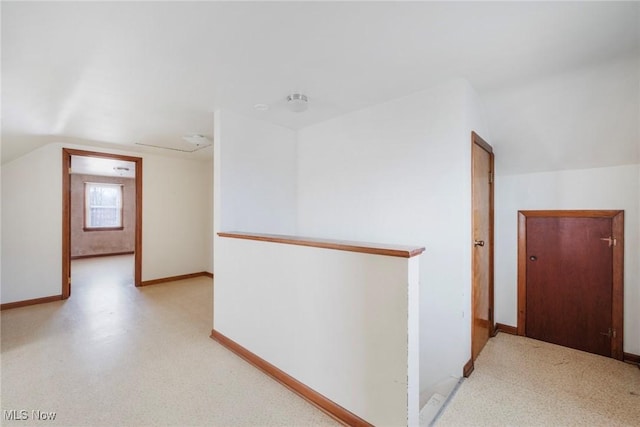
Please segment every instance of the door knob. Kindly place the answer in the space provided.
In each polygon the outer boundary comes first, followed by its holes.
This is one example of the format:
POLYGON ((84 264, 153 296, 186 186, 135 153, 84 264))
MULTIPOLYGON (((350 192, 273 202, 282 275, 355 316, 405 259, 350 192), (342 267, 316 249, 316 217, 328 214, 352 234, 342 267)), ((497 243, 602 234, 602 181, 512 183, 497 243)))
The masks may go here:
POLYGON ((481 247, 485 245, 485 242, 482 240, 474 240, 474 245, 475 247, 480 246, 481 246, 481 247))

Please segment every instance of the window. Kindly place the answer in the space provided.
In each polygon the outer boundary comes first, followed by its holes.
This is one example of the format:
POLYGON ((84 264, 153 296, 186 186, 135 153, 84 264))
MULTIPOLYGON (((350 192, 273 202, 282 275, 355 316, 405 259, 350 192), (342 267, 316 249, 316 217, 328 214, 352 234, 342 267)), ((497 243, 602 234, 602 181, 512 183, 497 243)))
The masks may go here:
POLYGON ((123 228, 122 219, 122 202, 123 186, 119 184, 85 182, 85 230, 110 230, 123 228))

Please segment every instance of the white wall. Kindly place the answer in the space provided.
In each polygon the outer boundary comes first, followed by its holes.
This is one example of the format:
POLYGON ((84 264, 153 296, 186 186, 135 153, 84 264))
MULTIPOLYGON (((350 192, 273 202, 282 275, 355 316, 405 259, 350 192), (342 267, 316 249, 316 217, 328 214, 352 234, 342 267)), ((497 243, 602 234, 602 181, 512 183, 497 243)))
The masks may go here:
POLYGON ((209 160, 205 168, 207 172, 206 180, 207 182, 207 186, 206 190, 208 207, 207 210, 206 232, 207 240, 207 248, 210 253, 207 262, 207 272, 213 273, 214 269, 213 264, 214 252, 213 243, 214 229, 214 221, 213 216, 214 212, 214 208, 213 204, 214 200, 214 183, 213 160, 209 160))
POLYGON ((2 138, 0 135, 0 302, 2 299, 2 261, 1 263, 2 257, 2 243, 1 245, 2 239, 2 187, 3 189, 2 182, 2 154, 1 156, 2 150, 2 138))
POLYGON ((374 425, 386 426, 417 425, 419 409, 417 380, 418 348, 417 338, 418 260, 310 247, 218 237, 214 307, 214 325, 216 330, 324 396, 374 425))
POLYGON ((211 162, 147 155, 143 155, 143 245, 142 274, 143 280, 148 280, 198 272, 207 271, 211 254, 209 223, 213 221, 209 214, 209 200, 211 187, 209 181, 211 162))
POLYGON ((216 217, 217 231, 241 231, 286 234, 296 234, 296 134, 292 130, 265 122, 249 119, 228 111, 217 111, 215 119, 215 177, 216 217))
POLYGON ((639 183, 640 165, 624 166, 577 170, 498 176, 496 180, 496 188, 495 235, 496 239, 495 258, 495 322, 517 326, 517 210, 552 209, 625 209, 624 322, 624 351, 640 355, 640 278, 639 274, 640 236, 639 183))
MULTIPOLYGON (((2 165, 2 272, 2 303, 59 295, 61 291, 61 274, 62 144, 51 144, 35 150, 24 156, 2 165)), ((211 218, 207 213, 208 199, 208 177, 211 162, 195 161, 113 150, 100 151, 143 157, 143 254, 142 279, 147 280, 208 270, 208 261, 212 255, 206 231, 211 218)), ((87 149, 87 146, 65 146, 70 148, 87 149)))
MULTIPOLYGON (((408 299, 407 271, 400 287, 380 286, 389 276, 387 257, 373 257, 364 255, 221 238, 214 233, 216 288, 214 302, 214 328, 322 394, 365 418, 385 423, 407 424, 408 387, 413 394, 414 420, 418 411, 417 356, 407 356, 407 334, 413 334, 409 345, 414 349, 418 346, 416 324, 408 328, 407 312, 399 312, 401 304, 389 304, 392 295, 408 299), (396 379, 389 383, 382 380, 392 369, 396 379), (403 372, 399 371, 398 351, 403 352, 403 372), (397 422, 398 411, 388 409, 402 407, 403 421, 397 422), (397 400, 398 387, 403 385, 403 403, 397 400), (293 344, 294 351, 281 350, 293 344), (410 370, 407 365, 409 358, 413 364, 410 370)), ((297 235, 298 183, 297 133, 291 130, 243 117, 228 111, 216 111, 214 122, 214 231, 241 231, 297 235)), ((418 302, 416 297, 405 301, 406 308, 418 302)), ((414 282, 417 288, 417 274, 413 274, 414 282)))
POLYGON ((355 112, 299 131, 298 164, 298 222, 300 235, 426 246, 420 265, 420 383, 423 404, 437 384, 451 377, 460 377, 463 365, 470 359, 471 212, 470 139, 471 129, 485 135, 476 94, 466 81, 456 80, 435 88, 355 112))
POLYGON ((61 149, 54 145, 49 145, 31 152, 24 156, 2 165, 2 259, 1 302, 5 303, 57 295, 61 295, 62 265, 61 251, 62 239, 62 187, 61 170, 62 158, 61 149))

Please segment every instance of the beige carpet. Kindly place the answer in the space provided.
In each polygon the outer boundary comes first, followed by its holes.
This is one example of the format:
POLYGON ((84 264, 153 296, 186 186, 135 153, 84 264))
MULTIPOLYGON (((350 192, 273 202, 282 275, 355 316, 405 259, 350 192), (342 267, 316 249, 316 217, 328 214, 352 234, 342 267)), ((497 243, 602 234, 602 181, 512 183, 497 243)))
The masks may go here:
POLYGON ((133 260, 124 256, 73 261, 72 295, 70 300, 2 311, 1 410, 0 425, 35 426, 292 426, 337 425, 335 421, 290 391, 209 338, 212 325, 212 279, 204 277, 137 288, 132 285, 133 260), (54 421, 38 420, 39 411, 56 413, 54 421))
POLYGON ((640 426, 640 371, 638 367, 611 359, 526 338, 513 336, 502 333, 491 340, 477 359, 473 375, 464 381, 435 424, 442 427, 447 426, 640 426))

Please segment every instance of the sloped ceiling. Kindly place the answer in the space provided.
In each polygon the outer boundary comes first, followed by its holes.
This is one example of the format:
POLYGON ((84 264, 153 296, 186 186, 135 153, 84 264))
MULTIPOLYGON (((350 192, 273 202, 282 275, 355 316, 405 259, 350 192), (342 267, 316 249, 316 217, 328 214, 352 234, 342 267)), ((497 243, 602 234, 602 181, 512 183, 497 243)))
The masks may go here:
MULTIPOLYGON (((212 138, 214 109, 227 107, 241 114, 296 129, 364 107, 430 87, 450 78, 465 77, 482 94, 577 68, 639 53, 639 3, 591 2, 494 3, 484 2, 354 2, 350 3, 314 2, 2 2, 2 162, 9 160, 45 143, 62 139, 124 145, 129 150, 139 143, 174 147, 182 143, 181 136, 196 133, 212 138), (304 113, 292 113, 285 108, 285 95, 299 90, 310 97, 310 109, 304 113), (257 102, 270 105, 266 112, 253 109, 257 102)), ((191 154, 195 157, 212 156, 211 148, 191 154)))

